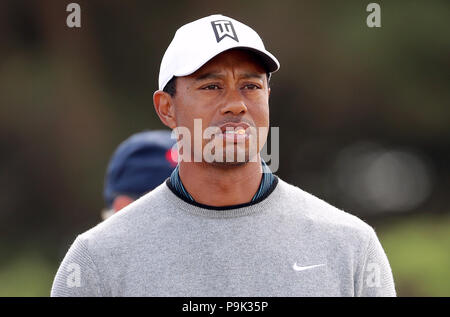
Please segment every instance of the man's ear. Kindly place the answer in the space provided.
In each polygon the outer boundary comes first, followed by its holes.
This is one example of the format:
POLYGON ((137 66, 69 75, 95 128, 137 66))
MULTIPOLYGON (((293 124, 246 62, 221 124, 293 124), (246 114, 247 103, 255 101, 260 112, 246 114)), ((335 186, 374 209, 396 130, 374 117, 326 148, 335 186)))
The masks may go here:
POLYGON ((154 93, 153 97, 153 101, 156 112, 163 123, 171 129, 173 129, 176 127, 175 112, 172 96, 164 91, 159 90, 154 93))

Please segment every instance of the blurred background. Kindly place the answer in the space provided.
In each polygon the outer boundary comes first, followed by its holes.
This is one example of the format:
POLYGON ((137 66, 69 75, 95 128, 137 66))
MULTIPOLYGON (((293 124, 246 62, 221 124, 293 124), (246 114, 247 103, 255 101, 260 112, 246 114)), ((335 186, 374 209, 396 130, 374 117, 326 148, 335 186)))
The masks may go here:
POLYGON ((100 222, 100 212, 103 207, 102 191, 106 165, 117 145, 131 134, 147 129, 164 128, 153 110, 152 95, 156 89, 160 61, 177 28, 186 23, 210 14, 223 13, 252 26, 262 36, 267 48, 281 61, 281 69, 271 77, 271 125, 280 127, 280 167, 276 174, 285 180, 361 218, 374 227, 390 260, 399 296, 450 296, 450 3, 446 1, 376 1, 381 7, 381 28, 369 28, 366 24, 368 1, 208 1, 74 1, 81 6, 81 28, 68 28, 66 7, 71 1, 14 1, 0 1, 0 296, 48 296, 59 263, 76 236, 100 222))

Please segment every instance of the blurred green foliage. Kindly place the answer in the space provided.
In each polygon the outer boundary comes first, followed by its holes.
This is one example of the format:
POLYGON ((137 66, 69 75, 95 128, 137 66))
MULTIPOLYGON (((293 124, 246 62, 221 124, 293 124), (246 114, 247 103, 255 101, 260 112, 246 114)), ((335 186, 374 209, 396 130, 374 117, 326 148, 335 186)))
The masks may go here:
POLYGON ((37 250, 21 250, 20 253, 11 258, 9 258, 7 262, 0 265, 0 297, 11 297, 22 296, 20 297, 36 296, 40 297, 45 296, 49 296, 52 283, 57 267, 58 266, 39 254, 37 250))
POLYGON ((438 216, 422 216, 415 216, 392 225, 385 225, 383 229, 379 230, 378 235, 390 262, 393 273, 397 291, 399 296, 450 296, 450 254, 449 250, 450 244, 450 216, 446 215, 438 216))

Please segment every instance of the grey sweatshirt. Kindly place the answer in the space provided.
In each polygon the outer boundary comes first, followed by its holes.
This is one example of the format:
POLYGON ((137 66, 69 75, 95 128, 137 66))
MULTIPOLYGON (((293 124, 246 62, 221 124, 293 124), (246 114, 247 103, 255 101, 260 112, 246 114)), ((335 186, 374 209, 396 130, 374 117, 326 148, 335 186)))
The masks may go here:
POLYGON ((308 193, 279 179, 277 186, 269 196, 259 203, 236 209, 216 210, 199 207, 188 203, 177 197, 164 183, 118 213, 77 237, 62 262, 54 280, 50 296, 195 296, 216 297, 249 296, 396 296, 392 274, 387 258, 373 229, 360 219, 336 208, 308 193))

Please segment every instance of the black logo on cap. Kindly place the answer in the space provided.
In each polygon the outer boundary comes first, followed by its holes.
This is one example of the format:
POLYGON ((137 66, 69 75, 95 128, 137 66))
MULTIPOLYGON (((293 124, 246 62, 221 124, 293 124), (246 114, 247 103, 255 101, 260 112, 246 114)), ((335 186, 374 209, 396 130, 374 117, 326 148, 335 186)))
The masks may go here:
POLYGON ((218 21, 213 21, 211 22, 216 38, 218 44, 223 38, 228 37, 238 42, 239 42, 238 38, 233 26, 232 22, 228 20, 216 20, 218 21))

